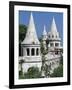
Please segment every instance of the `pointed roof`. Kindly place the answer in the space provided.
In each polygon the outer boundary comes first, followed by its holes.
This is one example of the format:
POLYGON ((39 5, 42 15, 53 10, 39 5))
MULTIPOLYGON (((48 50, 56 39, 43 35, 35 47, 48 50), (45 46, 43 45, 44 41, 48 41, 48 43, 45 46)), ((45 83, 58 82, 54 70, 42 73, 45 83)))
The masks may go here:
POLYGON ((43 35, 47 35, 46 28, 44 24, 44 28, 43 35))
POLYGON ((35 26, 32 13, 31 12, 29 23, 27 31, 26 36, 22 43, 23 44, 34 44, 32 43, 36 44, 40 44, 40 43, 37 36, 35 28, 35 26))
POLYGON ((54 17, 53 18, 51 28, 51 32, 56 33, 57 31, 57 29, 54 17))
POLYGON ((59 36, 59 31, 58 33, 57 29, 54 17, 53 18, 51 26, 51 30, 52 31, 48 32, 48 37, 49 35, 48 39, 51 40, 61 40, 59 36))

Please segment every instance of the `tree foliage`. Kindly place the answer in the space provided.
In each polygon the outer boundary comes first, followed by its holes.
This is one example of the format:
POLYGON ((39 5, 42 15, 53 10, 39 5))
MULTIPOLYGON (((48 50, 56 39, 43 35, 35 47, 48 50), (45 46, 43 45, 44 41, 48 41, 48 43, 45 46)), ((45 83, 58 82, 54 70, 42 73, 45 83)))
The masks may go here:
POLYGON ((63 77, 63 65, 61 64, 58 68, 54 69, 53 73, 49 76, 53 77, 63 77))
POLYGON ((44 51, 44 48, 43 43, 41 38, 40 43, 40 48, 42 55, 44 51))
POLYGON ((30 67, 28 70, 28 71, 26 75, 27 78, 39 78, 41 76, 41 72, 40 72, 38 67, 30 67))
POLYGON ((38 39, 40 40, 40 46, 41 54, 46 55, 48 52, 48 47, 47 50, 45 50, 42 39, 38 39))
POLYGON ((21 43, 24 39, 26 35, 27 27, 26 25, 19 25, 19 42, 21 43))
POLYGON ((27 26, 25 25, 19 25, 19 56, 21 56, 21 43, 24 39, 26 35, 27 30, 27 26))
POLYGON ((60 63, 61 64, 63 65, 63 56, 61 56, 60 63))
POLYGON ((23 73, 22 71, 19 71, 19 79, 23 79, 24 78, 23 73))
POLYGON ((30 67, 26 73, 25 72, 23 76, 19 76, 22 78, 19 79, 27 79, 36 78, 40 78, 41 76, 41 70, 40 72, 38 67, 30 67))

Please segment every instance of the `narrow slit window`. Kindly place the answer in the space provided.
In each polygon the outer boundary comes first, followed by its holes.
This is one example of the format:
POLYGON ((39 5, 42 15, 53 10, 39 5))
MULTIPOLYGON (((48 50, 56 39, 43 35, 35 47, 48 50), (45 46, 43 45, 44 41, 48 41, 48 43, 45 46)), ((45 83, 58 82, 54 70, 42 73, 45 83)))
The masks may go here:
POLYGON ((31 50, 31 55, 34 56, 35 54, 35 49, 33 47, 31 50))
POLYGON ((37 47, 36 51, 36 55, 39 55, 39 49, 37 47))
POLYGON ((29 48, 27 48, 27 56, 31 55, 30 54, 29 48))

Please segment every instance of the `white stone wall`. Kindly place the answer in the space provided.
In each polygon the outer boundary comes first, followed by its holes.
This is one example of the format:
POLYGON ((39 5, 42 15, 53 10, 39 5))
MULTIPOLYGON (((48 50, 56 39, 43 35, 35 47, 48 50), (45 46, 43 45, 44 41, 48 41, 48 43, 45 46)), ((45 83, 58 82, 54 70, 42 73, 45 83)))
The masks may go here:
POLYGON ((23 70, 23 72, 27 72, 27 71, 29 68, 35 66, 33 67, 38 67, 40 71, 41 69, 42 64, 41 57, 40 56, 36 57, 35 56, 31 57, 24 57, 25 59, 25 61, 22 66, 23 70))
POLYGON ((35 50, 35 55, 33 56, 36 56, 36 49, 38 48, 39 50, 39 56, 41 53, 39 45, 38 47, 37 47, 29 46, 31 47, 23 47, 22 45, 21 49, 22 48, 21 52, 23 53, 23 56, 27 56, 27 48, 29 48, 30 54, 31 57, 31 49, 34 48, 35 50))
POLYGON ((23 57, 22 55, 24 61, 23 65, 22 63, 23 72, 27 72, 27 71, 29 68, 35 66, 33 67, 38 67, 40 71, 42 64, 42 62, 40 50, 40 46, 31 45, 29 46, 24 46, 26 47, 22 46, 23 51, 22 49, 23 53, 23 57), (34 52, 35 51, 33 56, 32 57, 31 52, 32 48, 34 48, 34 52), (29 57, 27 54, 27 48, 29 48, 29 57), (36 53, 37 47, 39 51, 38 50, 39 54, 37 56, 36 53))

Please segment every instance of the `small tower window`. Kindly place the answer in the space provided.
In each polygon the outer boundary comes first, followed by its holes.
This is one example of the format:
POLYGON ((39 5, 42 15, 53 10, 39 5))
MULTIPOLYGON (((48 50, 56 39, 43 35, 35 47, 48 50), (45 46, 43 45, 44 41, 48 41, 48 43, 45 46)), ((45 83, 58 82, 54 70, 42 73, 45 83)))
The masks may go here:
POLYGON ((31 55, 34 56, 35 54, 35 49, 33 47, 31 50, 31 55))
POLYGON ((48 37, 50 38, 50 34, 48 37))
POLYGON ((57 34, 56 37, 57 39, 57 34))
POLYGON ((37 47, 36 51, 36 55, 39 55, 39 49, 37 47))
POLYGON ((56 51, 55 54, 58 55, 58 51, 56 51))
POLYGON ((53 47, 55 45, 52 43, 50 43, 50 46, 53 47))
POLYGON ((55 43, 55 46, 59 46, 59 43, 55 43))
POLYGON ((27 48, 27 56, 29 56, 30 55, 29 48, 27 48))
POLYGON ((52 38, 54 38, 54 35, 52 35, 52 38))

